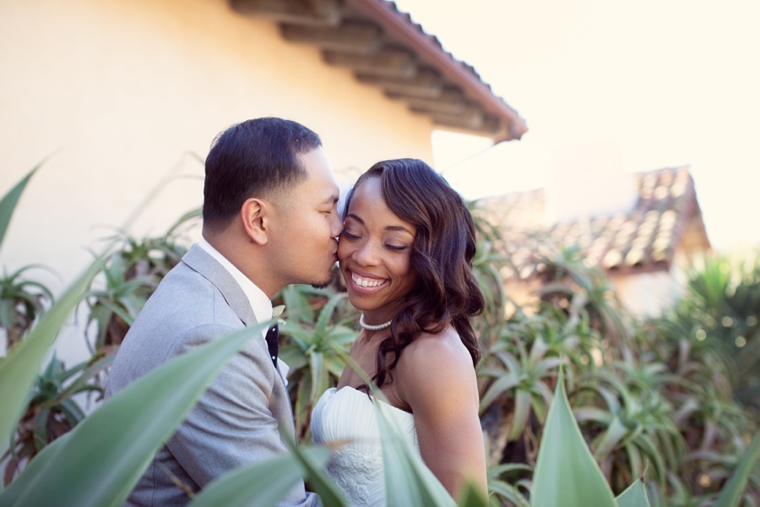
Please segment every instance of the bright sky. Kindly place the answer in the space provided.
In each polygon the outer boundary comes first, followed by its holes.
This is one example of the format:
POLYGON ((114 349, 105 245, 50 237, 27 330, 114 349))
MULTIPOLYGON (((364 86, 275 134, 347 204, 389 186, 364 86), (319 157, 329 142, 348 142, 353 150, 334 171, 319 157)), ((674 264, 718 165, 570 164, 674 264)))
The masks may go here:
POLYGON ((439 39, 446 50, 475 67, 485 81, 527 120, 530 131, 518 142, 503 143, 487 151, 490 143, 482 139, 436 132, 433 139, 436 166, 465 197, 472 198, 545 186, 550 182, 552 150, 559 147, 601 141, 617 141, 626 171, 644 171, 690 164, 709 237, 716 248, 724 250, 741 245, 760 245, 760 48, 760 2, 753 0, 698 1, 642 0, 635 2, 612 2, 608 0, 467 0, 396 0, 397 6, 439 39))

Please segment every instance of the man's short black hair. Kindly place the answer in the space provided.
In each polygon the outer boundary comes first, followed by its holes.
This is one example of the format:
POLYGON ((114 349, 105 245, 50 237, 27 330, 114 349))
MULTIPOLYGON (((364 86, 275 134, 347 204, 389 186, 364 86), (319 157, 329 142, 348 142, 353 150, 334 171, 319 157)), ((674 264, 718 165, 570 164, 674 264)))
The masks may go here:
POLYGON ((248 120, 228 128, 215 139, 206 160, 205 173, 203 215, 204 225, 219 229, 225 227, 239 211, 244 202, 250 197, 263 197, 272 192, 298 183, 307 177, 306 171, 299 163, 296 157, 321 146, 321 140, 315 132, 296 122, 272 117, 248 120))

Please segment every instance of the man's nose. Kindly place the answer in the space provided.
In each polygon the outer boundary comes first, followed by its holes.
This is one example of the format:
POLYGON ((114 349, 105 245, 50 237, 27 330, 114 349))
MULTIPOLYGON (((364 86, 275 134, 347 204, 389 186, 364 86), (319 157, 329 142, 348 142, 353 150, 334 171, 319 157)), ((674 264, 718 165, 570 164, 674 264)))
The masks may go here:
POLYGON ((343 223, 337 213, 332 213, 331 232, 331 237, 339 237, 343 230, 343 223))

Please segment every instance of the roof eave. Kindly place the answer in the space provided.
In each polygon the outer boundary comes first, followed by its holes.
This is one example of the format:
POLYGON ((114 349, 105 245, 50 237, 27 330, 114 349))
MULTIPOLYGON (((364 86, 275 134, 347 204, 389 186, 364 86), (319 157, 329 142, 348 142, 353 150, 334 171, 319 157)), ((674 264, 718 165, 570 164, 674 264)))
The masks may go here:
POLYGON ((412 26, 404 14, 397 10, 391 2, 372 0, 345 0, 347 4, 362 11, 382 25, 385 30, 401 42, 406 44, 422 58, 428 60, 450 80, 461 87, 464 91, 489 108, 490 112, 502 120, 508 127, 494 136, 494 143, 520 139, 528 130, 526 122, 508 104, 493 94, 492 90, 461 62, 457 61, 440 46, 434 36, 428 35, 412 26))

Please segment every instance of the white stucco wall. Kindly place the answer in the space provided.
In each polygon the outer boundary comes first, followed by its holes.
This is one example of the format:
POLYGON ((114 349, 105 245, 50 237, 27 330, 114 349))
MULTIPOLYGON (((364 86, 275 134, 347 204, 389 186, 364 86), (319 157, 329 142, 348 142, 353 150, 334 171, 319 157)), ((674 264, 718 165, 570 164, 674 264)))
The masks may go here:
MULTIPOLYGON (((170 184, 144 212, 134 231, 160 233, 181 214, 201 204, 203 164, 186 153, 190 152, 204 159, 212 138, 227 126, 248 118, 273 115, 299 121, 319 133, 336 171, 362 171, 381 158, 418 157, 432 163, 430 135, 434 127, 428 118, 410 113, 402 104, 386 99, 379 89, 357 83, 349 71, 326 66, 315 48, 290 44, 280 38, 275 22, 236 15, 224 0, 3 0, 0 4, 0 139, 3 157, 0 166, 0 193, 4 193, 42 158, 55 153, 33 179, 20 204, 0 252, 0 265, 12 269, 30 263, 43 263, 57 272, 60 280, 41 271, 38 276, 58 292, 92 257, 86 250, 111 231, 104 226, 119 226, 168 172, 193 176, 170 184)), ((62 356, 81 357, 84 350, 80 337, 62 336, 62 356)))
POLYGON ((657 271, 659 272, 643 273, 626 276, 618 276, 610 275, 610 279, 621 302, 625 308, 637 316, 646 316, 653 317, 660 316, 664 310, 670 308, 673 304, 683 293, 683 285, 673 271, 657 271))

